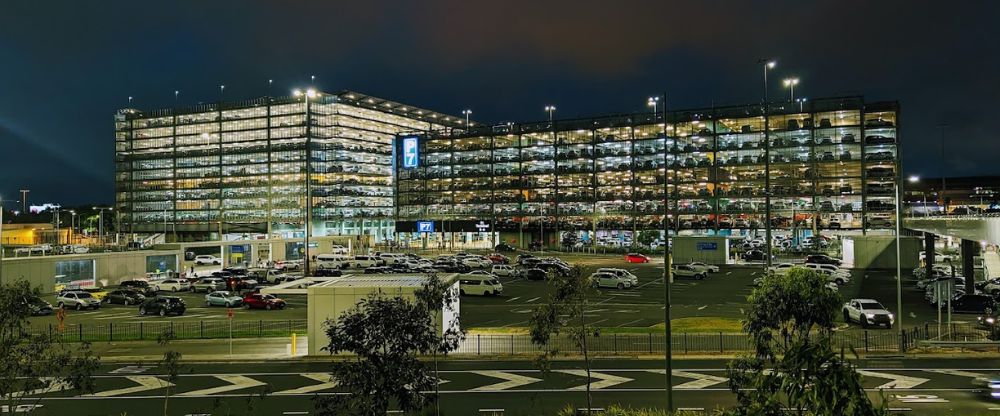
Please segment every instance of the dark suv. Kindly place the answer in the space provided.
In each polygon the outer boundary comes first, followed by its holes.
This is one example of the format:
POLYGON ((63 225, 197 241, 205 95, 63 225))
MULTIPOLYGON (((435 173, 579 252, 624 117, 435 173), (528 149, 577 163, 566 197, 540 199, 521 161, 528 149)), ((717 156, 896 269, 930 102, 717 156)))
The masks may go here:
POLYGON ((183 315, 186 309, 186 305, 182 299, 178 297, 166 296, 159 296, 145 300, 140 306, 139 309, 140 315, 157 314, 161 316, 165 316, 169 314, 183 315))
POLYGON ((810 254, 805 259, 805 263, 818 264, 829 264, 839 266, 842 264, 841 260, 834 258, 824 254, 810 254))
POLYGON ((128 280, 120 282, 119 287, 122 289, 128 289, 136 291, 142 294, 147 296, 156 294, 156 290, 145 281, 139 280, 128 280))

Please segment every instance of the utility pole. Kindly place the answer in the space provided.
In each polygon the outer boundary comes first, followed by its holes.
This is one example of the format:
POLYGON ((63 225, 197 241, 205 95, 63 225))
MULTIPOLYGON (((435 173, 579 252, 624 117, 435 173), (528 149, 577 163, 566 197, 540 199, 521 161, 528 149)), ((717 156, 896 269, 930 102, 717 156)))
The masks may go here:
POLYGON ((21 189, 20 191, 21 195, 22 209, 22 214, 28 212, 27 207, 27 194, 31 191, 27 189, 21 189))
POLYGON ((672 414, 674 407, 672 393, 672 344, 671 339, 672 335, 671 324, 671 278, 672 270, 670 249, 671 245, 670 232, 670 196, 669 179, 670 165, 667 155, 671 153, 672 145, 667 133, 666 102, 666 94, 664 91, 662 109, 664 145, 664 206, 663 210, 664 252, 664 271, 663 275, 664 285, 664 316, 665 322, 664 329, 666 392, 667 412, 672 414))

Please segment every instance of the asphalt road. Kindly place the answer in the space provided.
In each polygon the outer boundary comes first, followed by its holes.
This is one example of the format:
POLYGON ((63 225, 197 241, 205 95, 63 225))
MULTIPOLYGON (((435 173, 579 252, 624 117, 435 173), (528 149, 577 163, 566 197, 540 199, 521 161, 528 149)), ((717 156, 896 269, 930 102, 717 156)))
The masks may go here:
MULTIPOLYGON (((185 364, 168 400, 172 415, 307 415, 313 412, 311 397, 341 393, 325 372, 330 364, 321 362, 280 362, 271 361, 233 364, 185 364)), ((585 376, 579 361, 556 362, 549 373, 541 372, 525 361, 447 361, 440 364, 442 415, 502 414, 507 415, 551 414, 568 404, 585 407, 585 376), (487 413, 486 409, 502 409, 502 413, 487 413)), ((1000 404, 987 398, 987 393, 976 387, 974 380, 990 377, 1000 371, 1000 359, 900 359, 890 357, 859 360, 864 387, 874 400, 887 400, 889 407, 903 414, 938 415, 977 415, 1000 414, 1000 404)), ((112 364, 101 368, 96 390, 88 396, 69 390, 33 394, 39 406, 27 413, 34 415, 65 415, 149 414, 161 412, 166 391, 162 369, 153 364, 112 364)), ((665 378, 662 360, 598 360, 591 376, 594 407, 623 404, 635 407, 659 407, 665 404, 663 384, 665 378)), ((676 360, 672 379, 676 407, 709 410, 736 404, 727 386, 724 360, 676 360)))

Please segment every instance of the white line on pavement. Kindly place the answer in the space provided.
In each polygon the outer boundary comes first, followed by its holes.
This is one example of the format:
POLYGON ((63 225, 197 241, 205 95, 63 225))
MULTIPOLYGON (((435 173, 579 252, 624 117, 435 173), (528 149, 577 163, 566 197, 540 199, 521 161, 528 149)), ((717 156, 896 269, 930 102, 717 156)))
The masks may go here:
POLYGON ((540 297, 537 297, 530 299, 525 302, 527 303, 531 303, 539 299, 540 299, 540 297))
POLYGON ((512 298, 507 300, 506 302, 509 302, 507 303, 514 301, 518 299, 520 299, 520 297, 514 297, 512 298))

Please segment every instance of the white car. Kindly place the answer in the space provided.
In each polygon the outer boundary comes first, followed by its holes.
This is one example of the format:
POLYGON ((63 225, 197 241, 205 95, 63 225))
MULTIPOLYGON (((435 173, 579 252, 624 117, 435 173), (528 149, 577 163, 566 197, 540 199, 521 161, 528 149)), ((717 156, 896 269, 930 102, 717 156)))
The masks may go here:
POLYGON ((839 292, 839 287, 836 283, 832 282, 829 282, 824 286, 828 289, 834 292, 839 292))
POLYGON ((390 253, 379 253, 378 256, 383 262, 384 265, 401 264, 406 262, 407 258, 404 254, 390 253))
POLYGON ((466 256, 464 257, 460 257, 459 259, 461 263, 469 267, 476 268, 487 268, 493 265, 492 261, 484 257, 480 256, 466 256))
POLYGON ((194 262, 197 265, 222 265, 222 260, 216 256, 210 255, 199 255, 195 257, 194 262))
MULTIPOLYGON (((934 263, 941 263, 950 262, 954 261, 954 257, 952 255, 935 252, 934 255, 934 263)), ((919 258, 922 262, 926 260, 926 251, 919 251, 919 258)))
POLYGON ((672 268, 672 273, 674 277, 689 277, 693 278, 697 280, 702 280, 707 277, 707 271, 696 268, 689 265, 683 264, 675 264, 672 268))
POLYGON ((633 287, 631 279, 609 272, 596 272, 591 275, 590 279, 594 287, 606 287, 622 289, 629 289, 633 287))
POLYGON ((827 269, 814 269, 814 271, 824 276, 828 282, 834 283, 838 285, 843 285, 850 282, 850 276, 833 272, 827 269))
POLYGON ((501 294, 504 288, 497 278, 491 275, 467 274, 463 274, 459 279, 461 295, 466 295, 497 296, 501 294))
POLYGON ((804 267, 818 271, 823 272, 823 271, 830 272, 827 274, 837 277, 843 278, 845 283, 849 282, 851 275, 849 271, 841 268, 835 265, 828 264, 806 263, 804 267))
POLYGON ((796 265, 789 263, 781 263, 776 265, 769 267, 767 271, 769 274, 778 275, 784 275, 788 273, 792 268, 796 267, 796 265))
POLYGON ((84 254, 89 252, 89 248, 86 246, 80 245, 66 245, 61 248, 61 252, 65 254, 84 254))
POLYGON ((331 248, 331 253, 333 254, 337 254, 344 255, 348 254, 348 248, 344 246, 340 245, 332 245, 331 248))
POLYGON ((1000 279, 995 279, 988 280, 981 291, 988 294, 996 297, 1000 296, 1000 279))
POLYGON ((17 248, 14 252, 16 256, 22 254, 31 256, 32 255, 43 255, 52 253, 53 248, 51 244, 41 244, 28 247, 17 248))
POLYGON ((638 285, 638 277, 632 273, 627 270, 619 268, 600 268, 596 270, 596 273, 610 273, 620 277, 621 278, 628 280, 633 287, 638 285))
POLYGON ((890 329, 894 323, 894 315, 876 300, 870 299, 852 299, 845 304, 842 310, 845 322, 859 322, 863 327, 884 325, 890 329))
POLYGON ((275 262, 275 269, 284 271, 289 270, 298 270, 303 269, 304 261, 300 259, 301 260, 279 260, 275 262))
POLYGON ((720 267, 715 265, 710 265, 700 262, 691 262, 687 265, 704 270, 710 273, 717 273, 720 271, 720 267))
POLYGON ((494 265, 491 270, 491 274, 502 277, 513 277, 517 275, 517 270, 513 266, 507 265, 494 265))
POLYGON ((164 279, 153 283, 154 290, 159 291, 169 291, 173 292, 186 291, 191 289, 190 282, 185 279, 164 279))

